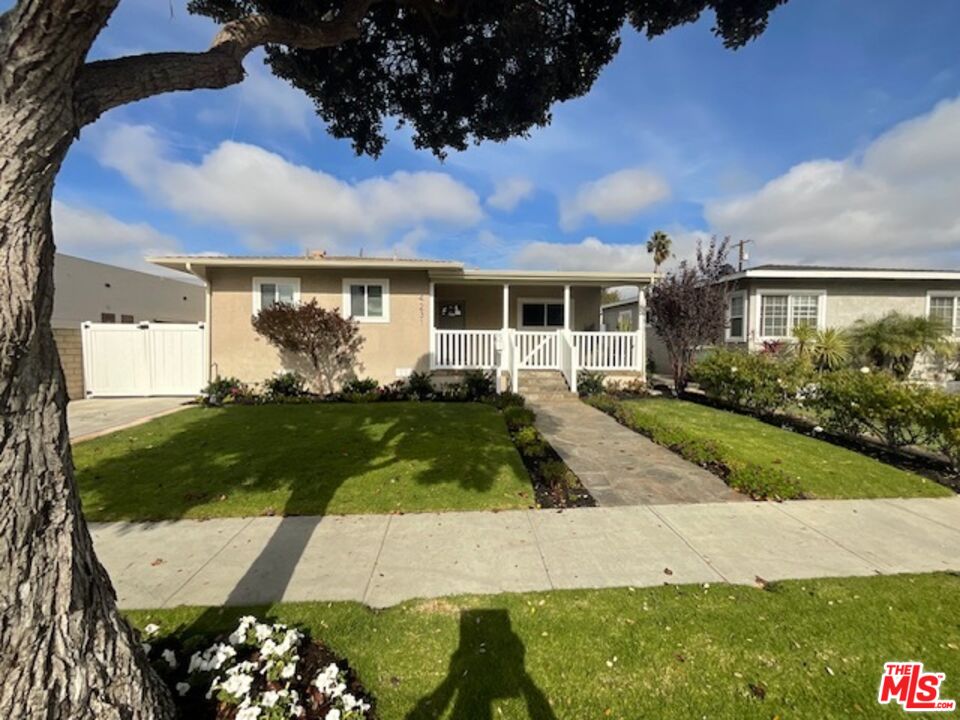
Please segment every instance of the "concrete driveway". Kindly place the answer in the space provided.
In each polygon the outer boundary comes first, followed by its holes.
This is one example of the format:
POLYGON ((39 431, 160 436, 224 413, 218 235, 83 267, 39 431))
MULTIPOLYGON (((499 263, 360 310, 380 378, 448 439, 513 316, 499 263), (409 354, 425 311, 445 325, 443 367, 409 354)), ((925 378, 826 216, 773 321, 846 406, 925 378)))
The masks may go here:
POLYGON ((188 399, 183 397, 151 397, 149 398, 108 398, 71 401, 67 408, 69 434, 72 441, 87 439, 126 427, 139 424, 160 416, 183 409, 188 399))

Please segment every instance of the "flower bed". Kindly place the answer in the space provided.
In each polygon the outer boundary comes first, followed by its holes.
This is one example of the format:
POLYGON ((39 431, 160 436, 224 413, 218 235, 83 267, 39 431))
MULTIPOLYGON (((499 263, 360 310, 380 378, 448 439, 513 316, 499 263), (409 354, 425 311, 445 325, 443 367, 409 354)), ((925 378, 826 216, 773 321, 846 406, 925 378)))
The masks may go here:
POLYGON ((242 404, 343 402, 391 402, 414 401, 469 402, 484 401, 496 403, 496 379, 492 371, 472 370, 464 373, 463 382, 435 383, 432 374, 415 372, 408 377, 386 385, 380 385, 376 380, 357 378, 347 381, 337 392, 322 394, 311 392, 304 377, 292 372, 279 373, 256 385, 249 385, 234 377, 219 378, 210 382, 198 399, 199 404, 215 407, 233 403, 242 404))
POLYGON ((203 649, 191 653, 174 639, 152 642, 159 631, 159 626, 149 625, 144 628, 143 647, 154 666, 171 688, 182 717, 228 720, 359 720, 375 718, 372 701, 346 662, 299 631, 282 624, 261 623, 251 616, 245 616, 232 633, 217 640, 203 649))
POLYGON ((596 502, 574 473, 570 470, 550 444, 534 426, 535 416, 533 411, 525 407, 525 401, 520 395, 505 394, 500 396, 504 401, 503 413, 510 437, 517 449, 530 475, 538 507, 550 508, 595 507, 596 502))

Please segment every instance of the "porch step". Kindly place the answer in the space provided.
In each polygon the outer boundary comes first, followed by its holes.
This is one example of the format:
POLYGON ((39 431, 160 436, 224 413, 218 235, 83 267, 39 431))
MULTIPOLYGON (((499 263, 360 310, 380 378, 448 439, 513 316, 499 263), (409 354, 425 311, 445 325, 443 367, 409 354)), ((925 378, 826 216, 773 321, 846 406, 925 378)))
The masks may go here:
POLYGON ((558 371, 542 371, 520 370, 518 378, 519 393, 530 399, 565 399, 573 397, 562 374, 558 371))

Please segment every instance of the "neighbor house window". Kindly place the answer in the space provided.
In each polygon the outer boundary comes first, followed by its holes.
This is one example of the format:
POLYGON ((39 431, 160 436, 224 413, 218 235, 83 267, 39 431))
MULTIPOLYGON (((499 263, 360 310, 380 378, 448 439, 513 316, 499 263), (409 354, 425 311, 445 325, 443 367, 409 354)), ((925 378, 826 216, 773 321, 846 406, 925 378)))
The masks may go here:
POLYGON ((929 297, 929 304, 928 315, 931 319, 935 319, 941 321, 951 335, 960 336, 960 294, 952 295, 939 295, 931 294, 929 297))
POLYGON ((731 295, 729 300, 728 311, 728 323, 727 338, 730 340, 741 340, 745 339, 745 307, 746 309, 745 295, 742 291, 731 295))
POLYGON ((617 331, 626 332, 632 331, 632 310, 622 310, 618 312, 617 319, 617 331))
POLYGON ((253 287, 253 307, 254 313, 279 303, 294 304, 298 303, 300 298, 300 278, 254 278, 253 287))
POLYGON ((768 338, 784 338, 792 336, 794 330, 801 326, 816 328, 820 327, 823 293, 763 293, 760 299, 760 336, 768 338))
POLYGON ((370 280, 364 279, 344 279, 343 284, 343 313, 345 317, 349 317, 362 322, 389 322, 389 281, 385 279, 370 280))
POLYGON ((562 328, 564 324, 564 316, 563 303, 544 301, 528 301, 521 301, 521 327, 533 329, 542 328, 562 328))

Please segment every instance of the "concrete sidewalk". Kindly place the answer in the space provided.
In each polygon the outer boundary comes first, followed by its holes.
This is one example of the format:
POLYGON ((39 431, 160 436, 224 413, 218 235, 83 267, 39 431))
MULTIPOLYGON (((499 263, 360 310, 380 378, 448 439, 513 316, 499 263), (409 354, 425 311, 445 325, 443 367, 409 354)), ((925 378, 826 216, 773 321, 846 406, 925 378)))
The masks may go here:
POLYGON ((696 504, 530 511, 232 519, 133 524, 117 523, 92 525, 96 549, 115 584, 122 608, 144 608, 318 600, 356 600, 381 608, 412 598, 457 594, 713 582, 753 583, 758 580, 960 570, 960 497, 945 499, 925 499, 696 504))

